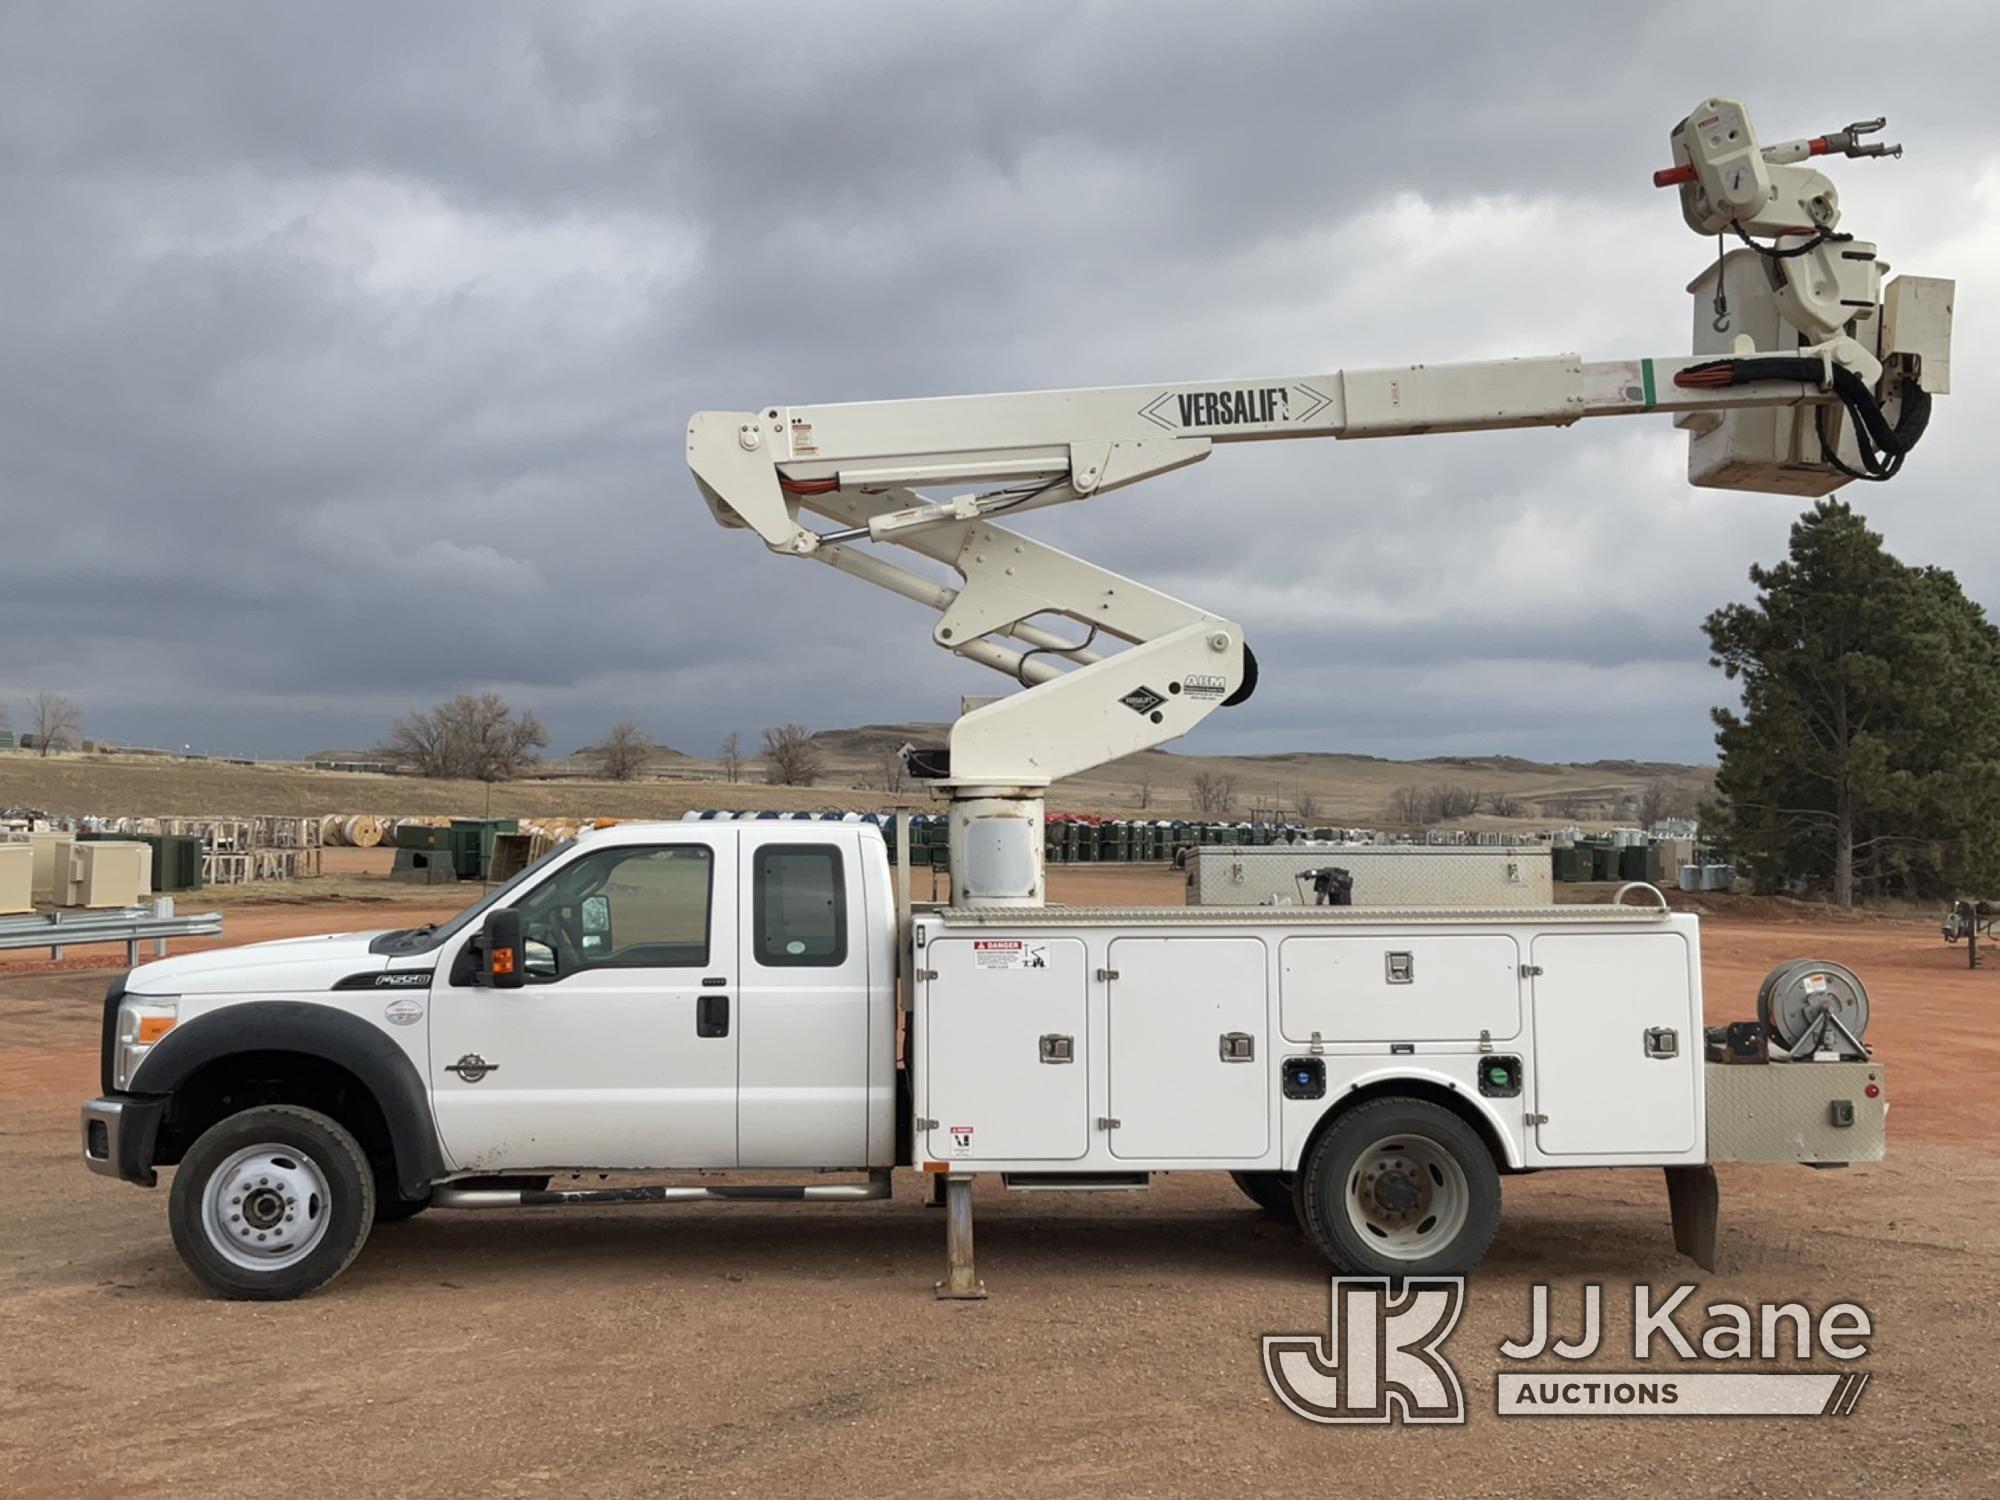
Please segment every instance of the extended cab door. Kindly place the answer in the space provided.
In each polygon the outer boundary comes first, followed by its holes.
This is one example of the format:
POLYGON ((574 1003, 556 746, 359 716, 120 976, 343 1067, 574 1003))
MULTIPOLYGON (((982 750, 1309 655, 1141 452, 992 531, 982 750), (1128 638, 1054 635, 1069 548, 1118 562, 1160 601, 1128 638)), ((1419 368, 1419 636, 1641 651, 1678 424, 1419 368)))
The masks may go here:
POLYGON ((515 990, 471 986, 463 964, 441 963, 431 994, 430 1055, 432 1097, 444 1147, 460 1169, 733 1167, 737 1162, 737 829, 689 824, 687 833, 642 844, 583 842, 573 856, 508 903, 523 914, 526 984, 515 990))
POLYGON ((744 915, 737 975, 741 1017, 739 1051, 739 1163, 746 1167, 853 1167, 867 1164, 870 1050, 870 921, 864 880, 851 833, 816 832, 809 821, 741 825, 739 910, 744 915))

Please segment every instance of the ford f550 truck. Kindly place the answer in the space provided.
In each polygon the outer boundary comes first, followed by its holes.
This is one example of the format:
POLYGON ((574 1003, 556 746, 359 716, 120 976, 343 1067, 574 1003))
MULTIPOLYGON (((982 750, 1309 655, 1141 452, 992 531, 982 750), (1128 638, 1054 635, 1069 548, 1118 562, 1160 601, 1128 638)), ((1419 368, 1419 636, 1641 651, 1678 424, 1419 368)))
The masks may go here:
MULTIPOLYGON (((1042 1190, 1144 1187, 1155 1172, 1228 1171, 1258 1203, 1296 1220, 1334 1264, 1359 1274, 1460 1274, 1475 1265, 1497 1229, 1503 1176, 1552 1167, 1666 1167, 1684 1247, 1702 1256, 1714 1226, 1712 1160, 1848 1161, 1880 1157, 1886 1107, 1880 1067, 1819 1035, 1799 1061, 1705 1062, 1697 920, 1656 904, 1413 912, 1352 908, 1112 910, 900 907, 883 836, 869 824, 751 821, 615 825, 561 846, 449 923, 415 929, 264 943, 146 963, 112 986, 103 1011, 103 1096, 83 1108, 84 1155, 92 1170, 149 1186, 171 1166, 168 1222, 188 1269, 225 1297, 293 1298, 339 1274, 379 1223, 434 1208, 564 1207, 724 1198, 886 1198, 892 1167, 1042 1190), (629 1185, 597 1174, 668 1174, 681 1168, 773 1174, 771 1186, 629 1185)), ((1851 1031, 1866 1024, 1844 972, 1822 965, 1765 1003, 1779 1035, 1796 1034, 1822 996, 1851 1031)))

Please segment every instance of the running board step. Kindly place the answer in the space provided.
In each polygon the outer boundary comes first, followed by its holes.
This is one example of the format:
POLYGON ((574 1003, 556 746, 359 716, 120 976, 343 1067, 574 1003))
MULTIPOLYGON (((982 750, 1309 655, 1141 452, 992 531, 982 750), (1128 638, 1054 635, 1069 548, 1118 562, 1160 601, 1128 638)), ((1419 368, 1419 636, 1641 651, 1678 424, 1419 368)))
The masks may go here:
POLYGON ((578 1190, 477 1188, 459 1189, 445 1183, 434 1190, 431 1205, 438 1208, 469 1209, 686 1203, 716 1201, 858 1201, 888 1199, 891 1195, 889 1173, 871 1173, 868 1182, 800 1185, 740 1185, 708 1187, 669 1185, 649 1185, 578 1190))
POLYGON ((1150 1172, 1135 1172, 1077 1173, 1034 1172, 1028 1173, 1002 1173, 1003 1184, 1007 1189, 1019 1191, 1103 1191, 1147 1189, 1150 1185, 1150 1172))

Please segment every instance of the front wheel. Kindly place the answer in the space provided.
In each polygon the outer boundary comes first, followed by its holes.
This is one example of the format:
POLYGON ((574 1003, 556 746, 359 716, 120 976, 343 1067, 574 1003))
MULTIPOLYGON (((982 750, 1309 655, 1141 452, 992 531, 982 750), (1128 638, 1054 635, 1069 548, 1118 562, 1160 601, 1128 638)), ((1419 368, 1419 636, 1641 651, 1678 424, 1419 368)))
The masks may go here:
POLYGON ((376 1215, 376 1187, 367 1158, 351 1133, 327 1115, 295 1106, 273 1105, 242 1111, 209 1128, 187 1152, 174 1176, 169 1203, 170 1226, 176 1247, 188 1269, 221 1297, 248 1300, 288 1300, 312 1291, 338 1275, 360 1251, 376 1215))
POLYGON ((1356 1107, 1322 1134, 1303 1166, 1298 1186, 1301 1216, 1314 1242, 1343 1272, 1399 1277, 1463 1275, 1479 1263, 1498 1228, 1500 1204, 1499 1174, 1485 1142, 1463 1119, 1441 1106, 1420 1099, 1384 1098, 1356 1107))

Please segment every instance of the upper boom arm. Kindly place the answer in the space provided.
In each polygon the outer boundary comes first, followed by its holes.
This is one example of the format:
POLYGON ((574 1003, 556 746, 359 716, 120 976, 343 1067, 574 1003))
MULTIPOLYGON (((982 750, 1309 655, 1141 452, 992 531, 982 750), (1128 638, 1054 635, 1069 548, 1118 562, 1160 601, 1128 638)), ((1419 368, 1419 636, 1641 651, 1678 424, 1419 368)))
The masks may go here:
MULTIPOLYGON (((1263 379, 772 408, 760 413, 699 413, 690 424, 690 462, 723 523, 748 525, 779 551, 809 551, 815 542, 796 527, 796 498, 830 486, 848 492, 958 485, 1031 486, 1044 492, 1005 508, 1023 511, 1117 488, 1206 458, 1216 443, 1325 437, 1358 438, 1566 425, 1590 416, 1800 405, 1823 397, 1815 388, 1797 380, 1770 380, 1723 389, 1677 386, 1673 377, 1701 361, 1691 357, 1589 362, 1567 355, 1454 364, 1426 364, 1263 379)), ((927 511, 886 518, 870 532, 882 541, 905 528, 971 518, 927 511)))

